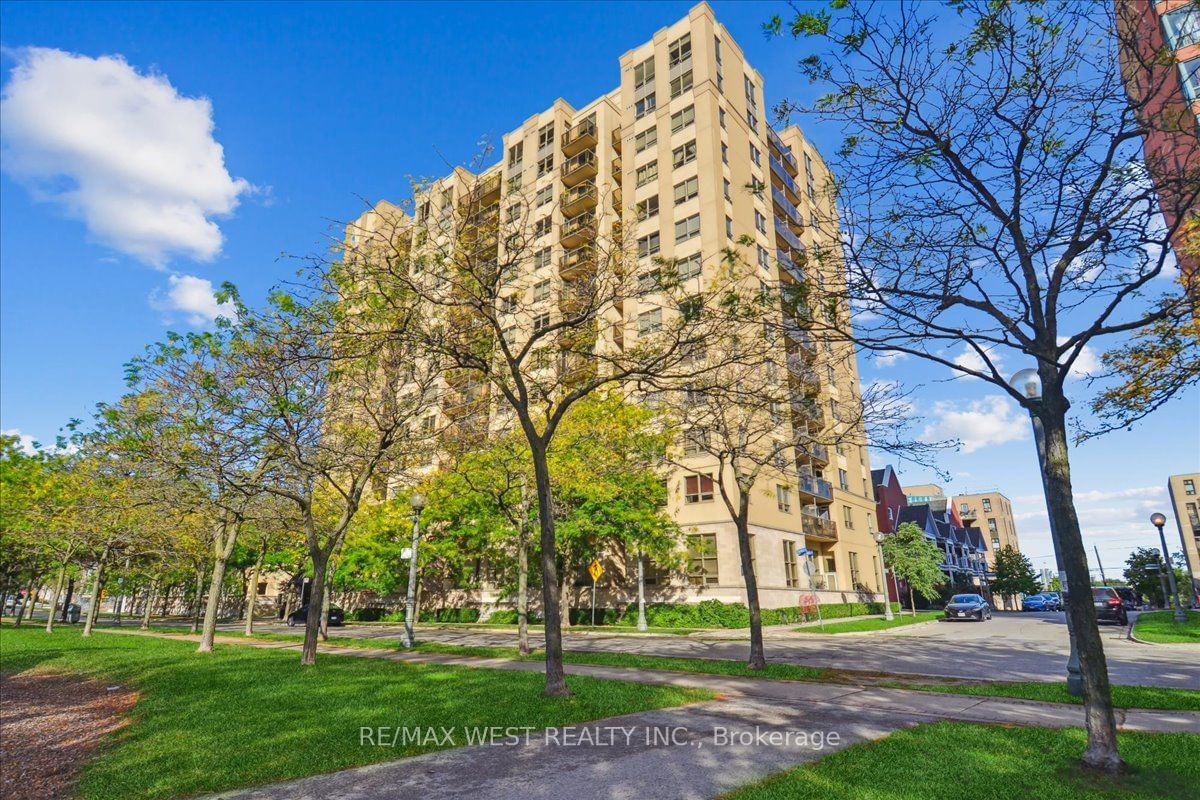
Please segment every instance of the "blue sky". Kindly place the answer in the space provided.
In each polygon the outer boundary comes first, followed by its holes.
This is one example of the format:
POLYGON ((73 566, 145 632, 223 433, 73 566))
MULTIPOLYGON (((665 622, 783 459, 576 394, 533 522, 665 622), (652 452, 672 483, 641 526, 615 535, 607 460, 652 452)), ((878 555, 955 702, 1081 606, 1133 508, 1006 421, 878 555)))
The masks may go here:
MULTIPOLYGON (((121 393, 122 363, 167 330, 201 324, 214 311, 204 283, 233 280, 252 301, 293 270, 283 253, 305 254, 324 247, 332 221, 357 217, 365 200, 400 197, 410 175, 436 175, 473 157, 483 136, 493 140, 560 96, 579 106, 616 85, 618 56, 687 12, 688 2, 655 3, 402 4, 3 4, 0 65, 6 92, 13 88, 13 68, 30 62, 29 47, 53 49, 45 60, 67 81, 102 56, 121 56, 129 67, 104 63, 133 90, 155 82, 154 106, 124 109, 134 121, 128 142, 106 141, 131 153, 152 189, 120 185, 124 172, 92 168, 88 193, 70 194, 47 161, 61 156, 35 127, 28 135, 43 158, 15 161, 6 150, 0 193, 0 427, 50 442, 64 422, 121 393), (188 142, 166 152, 188 153, 188 165, 176 175, 156 161, 152 140, 166 112, 177 113, 188 142), (144 231, 125 212, 160 200, 179 205, 178 228, 144 231), (196 98, 211 102, 213 151, 207 132, 187 123, 207 110, 196 98)), ((925 385, 915 398, 921 422, 932 434, 966 434, 964 451, 943 456, 953 492, 997 487, 1013 500, 1022 547, 1040 567, 1050 565, 1050 546, 1027 422, 1017 409, 972 381, 937 382, 948 376, 910 359, 887 365, 862 362, 863 380, 897 378, 925 385)), ((1200 469, 1200 399, 1194 391, 1133 431, 1115 434, 1074 450, 1074 474, 1084 532, 1113 574, 1133 547, 1156 543, 1147 515, 1166 506, 1166 475, 1200 469)), ((760 24, 773 13, 787 13, 783 4, 712 2, 717 14, 764 76, 768 103, 805 91, 795 63, 805 53, 796 42, 764 39, 760 24)), ((828 152, 840 133, 801 119, 809 137, 828 152)), ((86 132, 94 119, 76 114, 61 125, 86 132)), ((72 109, 88 108, 93 88, 72 83, 80 98, 72 109)), ((913 484, 933 477, 920 470, 902 467, 902 479, 913 484)), ((1078 383, 1076 407, 1086 401, 1085 387, 1078 383)))

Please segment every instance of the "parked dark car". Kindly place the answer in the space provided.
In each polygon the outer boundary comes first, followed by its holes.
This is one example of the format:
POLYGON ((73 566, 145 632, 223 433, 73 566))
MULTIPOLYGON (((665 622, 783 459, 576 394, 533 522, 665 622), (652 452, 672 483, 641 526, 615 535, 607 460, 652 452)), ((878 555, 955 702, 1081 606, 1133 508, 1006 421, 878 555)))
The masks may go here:
POLYGON ((1034 612, 1045 611, 1055 611, 1060 610, 1057 599, 1047 593, 1040 593, 1025 597, 1022 603, 1022 611, 1030 611, 1034 612))
POLYGON ((959 594, 953 596, 945 607, 944 613, 947 620, 970 620, 981 621, 992 618, 992 609, 985 599, 979 594, 959 594))
MULTIPOLYGON (((309 609, 309 605, 305 605, 293 612, 287 619, 287 625, 293 626, 306 624, 309 609)), ((327 613, 328 624, 331 626, 342 626, 344 623, 344 612, 340 607, 334 606, 329 606, 327 613)))
POLYGON ((1125 627, 1129 623, 1128 613, 1118 592, 1112 587, 1093 587, 1092 592, 1095 611, 1098 622, 1113 622, 1125 627))
POLYGON ((1113 587, 1121 599, 1123 607, 1127 610, 1137 610, 1141 608, 1142 604, 1141 599, 1135 591, 1130 587, 1120 586, 1122 587, 1113 587))

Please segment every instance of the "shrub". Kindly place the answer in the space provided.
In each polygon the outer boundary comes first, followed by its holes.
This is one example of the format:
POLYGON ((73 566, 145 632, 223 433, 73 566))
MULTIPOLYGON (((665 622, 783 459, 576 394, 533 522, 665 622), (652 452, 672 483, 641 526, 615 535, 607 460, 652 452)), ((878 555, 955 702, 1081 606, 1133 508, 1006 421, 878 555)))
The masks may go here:
MULTIPOLYGON (((435 610, 431 609, 424 609, 419 612, 419 622, 466 623, 479 621, 480 610, 476 608, 444 608, 435 610)), ((403 611, 399 616, 403 620, 403 611)))
MULTIPOLYGON (((699 603, 659 603, 646 605, 647 622, 651 627, 747 628, 750 624, 749 609, 742 603, 727 604, 717 600, 706 600, 699 603)), ((882 603, 857 603, 821 604, 822 619, 835 619, 863 615, 884 613, 882 603)), ((798 606, 760 610, 763 625, 774 625, 799 623, 806 619, 798 606)), ((631 624, 636 622, 637 609, 634 604, 627 609, 622 621, 631 624)), ((892 603, 893 610, 900 611, 900 603, 892 603)))
POLYGON ((380 621, 386 613, 386 609, 378 607, 365 607, 352 610, 348 615, 349 621, 368 622, 380 621))
MULTIPOLYGON (((487 623, 501 624, 516 624, 518 621, 518 615, 516 609, 497 609, 490 614, 486 620, 487 623)), ((528 619, 529 624, 537 624, 541 622, 541 618, 532 612, 529 612, 528 619)))

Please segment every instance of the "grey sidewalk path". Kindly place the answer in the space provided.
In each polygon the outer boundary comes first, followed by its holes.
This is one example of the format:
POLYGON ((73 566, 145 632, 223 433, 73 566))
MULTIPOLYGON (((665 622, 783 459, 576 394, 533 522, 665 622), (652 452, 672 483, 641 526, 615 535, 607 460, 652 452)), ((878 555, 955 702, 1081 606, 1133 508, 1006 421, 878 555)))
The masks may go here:
MULTIPOLYGON (((1071 705, 863 686, 848 684, 790 681, 582 664, 565 664, 566 673, 606 679, 706 689, 727 696, 752 698, 778 703, 792 703, 904 715, 925 721, 948 720, 988 723, 1022 724, 1056 727, 1083 726, 1083 708, 1071 705)), ((541 672, 543 662, 340 646, 321 642, 319 653, 415 663, 541 672)), ((1125 730, 1200 733, 1200 712, 1139 710, 1117 711, 1118 725, 1125 730)), ((299 650, 299 643, 217 636, 216 643, 272 649, 299 650)), ((96 629, 107 633, 198 641, 200 637, 128 630, 96 629)))

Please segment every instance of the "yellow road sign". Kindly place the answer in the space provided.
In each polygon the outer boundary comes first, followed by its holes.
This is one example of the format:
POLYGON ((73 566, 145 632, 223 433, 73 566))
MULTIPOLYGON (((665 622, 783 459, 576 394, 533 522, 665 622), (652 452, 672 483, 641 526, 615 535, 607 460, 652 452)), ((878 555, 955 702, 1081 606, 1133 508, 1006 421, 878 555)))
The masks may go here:
POLYGON ((588 567, 588 571, 594 582, 598 580, 604 573, 604 569, 598 559, 594 559, 588 567))

